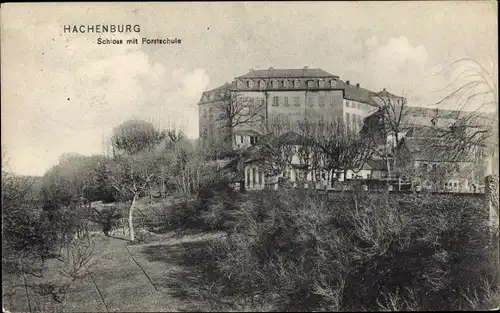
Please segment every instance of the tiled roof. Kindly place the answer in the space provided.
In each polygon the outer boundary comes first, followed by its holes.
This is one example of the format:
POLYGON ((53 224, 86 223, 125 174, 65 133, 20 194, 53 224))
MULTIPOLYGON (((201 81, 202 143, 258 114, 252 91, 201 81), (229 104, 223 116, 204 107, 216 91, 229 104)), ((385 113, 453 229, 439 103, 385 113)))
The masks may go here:
POLYGON ((345 93, 345 98, 351 100, 361 102, 375 106, 377 106, 377 103, 373 100, 372 95, 374 93, 364 88, 354 85, 348 84, 345 82, 340 81, 339 88, 344 89, 345 93))
POLYGON ((213 89, 206 91, 204 92, 211 92, 227 90, 232 88, 234 86, 230 83, 226 83, 222 85, 213 89))
POLYGON ((312 69, 308 68, 298 69, 279 69, 269 68, 271 69, 266 69, 252 70, 245 74, 235 78, 310 78, 331 77, 338 78, 338 76, 332 74, 321 69, 312 69))
POLYGON ((384 160, 372 160, 372 159, 366 161, 364 167, 363 165, 363 169, 368 169, 384 171, 387 170, 387 162, 384 160))
POLYGON ((415 160, 430 161, 444 161, 449 160, 465 162, 469 162, 473 161, 472 156, 464 156, 460 155, 455 158, 450 154, 454 154, 453 151, 447 143, 442 140, 437 139, 425 138, 404 138, 403 143, 407 148, 410 153, 415 160))
POLYGON ((381 90, 383 91, 377 92, 373 92, 373 95, 376 96, 381 97, 398 98, 403 98, 402 96, 398 96, 387 91, 386 90, 386 89, 381 90))
POLYGON ((305 138, 297 133, 292 131, 288 131, 280 136, 279 139, 282 142, 287 144, 298 145, 304 143, 305 139, 305 138))

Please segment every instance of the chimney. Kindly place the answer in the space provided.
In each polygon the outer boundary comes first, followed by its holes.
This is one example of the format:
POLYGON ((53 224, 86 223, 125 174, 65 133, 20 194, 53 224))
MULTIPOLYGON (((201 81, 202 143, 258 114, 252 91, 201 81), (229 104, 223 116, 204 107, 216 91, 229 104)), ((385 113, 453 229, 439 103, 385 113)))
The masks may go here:
POLYGON ((349 80, 348 80, 346 80, 346 84, 348 84, 349 86, 350 82, 349 80))
POLYGON ((359 82, 358 84, 357 82, 356 87, 358 87, 359 89, 360 85, 359 82))
POLYGON ((386 91, 386 88, 383 88, 383 91, 386 91))
POLYGON ((304 66, 304 70, 308 70, 308 66, 304 66))

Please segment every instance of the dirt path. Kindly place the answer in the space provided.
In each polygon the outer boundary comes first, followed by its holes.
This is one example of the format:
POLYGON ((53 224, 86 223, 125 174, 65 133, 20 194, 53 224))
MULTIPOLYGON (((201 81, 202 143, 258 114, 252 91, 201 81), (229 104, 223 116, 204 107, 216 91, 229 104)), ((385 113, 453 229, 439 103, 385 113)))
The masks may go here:
MULTIPOLYGON (((181 258, 184 250, 191 245, 202 244, 213 238, 222 236, 219 234, 211 234, 200 236, 184 236, 180 237, 170 234, 152 243, 139 245, 128 245, 128 241, 122 239, 109 237, 95 237, 96 246, 101 248, 102 252, 99 261, 92 271, 91 275, 74 283, 68 294, 63 312, 157 312, 194 311, 203 306, 202 300, 187 295, 181 287, 182 283, 185 279, 196 279, 196 277, 189 278, 190 274, 197 275, 196 273, 189 273, 189 269, 182 265, 181 258)), ((16 313, 17 309, 26 306, 19 303, 10 308, 5 308, 16 313)), ((56 274, 52 273, 52 278, 56 274)))

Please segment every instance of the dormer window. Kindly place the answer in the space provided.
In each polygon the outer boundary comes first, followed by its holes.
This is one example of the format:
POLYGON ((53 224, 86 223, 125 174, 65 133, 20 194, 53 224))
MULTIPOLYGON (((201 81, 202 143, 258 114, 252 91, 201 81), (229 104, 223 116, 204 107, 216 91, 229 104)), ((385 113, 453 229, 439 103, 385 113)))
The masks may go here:
POLYGON ((244 85, 243 81, 239 80, 237 83, 237 87, 239 88, 243 88, 244 86, 244 85))
POLYGON ((320 80, 319 83, 319 88, 324 88, 325 86, 325 85, 323 80, 320 80))
POLYGON ((278 88, 278 81, 277 80, 273 80, 272 83, 272 87, 274 88, 278 88))
POLYGON ((335 80, 331 80, 330 84, 331 82, 331 87, 334 88, 336 87, 336 81, 335 80))
POLYGON ((251 80, 250 80, 247 82, 248 88, 253 88, 254 86, 254 82, 251 80))
POLYGON ((265 89, 266 88, 266 84, 265 81, 261 80, 259 83, 259 88, 261 89, 265 89))
POLYGON ((294 86, 295 88, 299 88, 300 86, 300 82, 297 78, 295 81, 294 79, 294 86))
POLYGON ((288 80, 284 80, 283 83, 283 87, 288 88, 289 86, 289 81, 288 80))
POLYGON ((313 80, 309 80, 307 83, 308 87, 310 88, 314 87, 314 81, 313 80))

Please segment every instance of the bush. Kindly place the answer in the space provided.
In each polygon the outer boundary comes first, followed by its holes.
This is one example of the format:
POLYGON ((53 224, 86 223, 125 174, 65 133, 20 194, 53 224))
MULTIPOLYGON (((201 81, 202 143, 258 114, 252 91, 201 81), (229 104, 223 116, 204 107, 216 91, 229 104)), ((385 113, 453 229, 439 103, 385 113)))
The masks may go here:
POLYGON ((117 226, 119 220, 123 218, 123 214, 118 207, 113 206, 111 207, 105 207, 100 210, 94 209, 92 213, 92 221, 96 223, 101 226, 102 230, 107 237, 111 231, 111 230, 117 226))
POLYGON ((223 197, 216 197, 217 201, 210 203, 208 215, 220 226, 228 230, 227 239, 216 243, 211 249, 210 259, 214 261, 215 280, 207 283, 217 285, 219 297, 236 297, 255 303, 255 299, 274 302, 280 310, 416 310, 484 309, 498 295, 496 271, 490 256, 495 247, 488 246, 488 234, 483 203, 476 198, 444 196, 369 194, 336 194, 330 199, 324 195, 297 193, 297 190, 280 190, 280 192, 266 191, 256 193, 231 202, 223 197))
POLYGON ((190 200, 185 200, 170 206, 166 210, 167 224, 169 229, 186 230, 211 231, 226 230, 231 219, 230 212, 237 209, 238 200, 242 195, 229 188, 225 182, 215 182, 214 184, 200 190, 198 196, 190 200))

